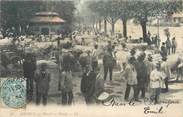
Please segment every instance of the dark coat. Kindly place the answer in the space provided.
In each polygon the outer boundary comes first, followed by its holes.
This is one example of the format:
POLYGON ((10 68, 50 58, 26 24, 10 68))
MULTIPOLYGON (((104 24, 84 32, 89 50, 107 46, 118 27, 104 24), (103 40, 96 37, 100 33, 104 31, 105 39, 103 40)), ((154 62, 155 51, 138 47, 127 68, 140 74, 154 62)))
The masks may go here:
POLYGON ((167 57, 167 50, 165 46, 161 46, 161 53, 160 53, 163 58, 166 57, 167 57))
POLYGON ((82 77, 81 84, 81 92, 82 92, 84 96, 91 97, 94 95, 95 91, 95 87, 96 77, 96 73, 92 71, 88 72, 90 73, 84 73, 82 77))
POLYGON ((113 58, 112 54, 111 54, 108 52, 107 51, 104 55, 103 60, 103 65, 106 67, 113 67, 115 63, 115 59, 113 58))
POLYGON ((147 67, 145 63, 143 62, 141 62, 137 61, 135 65, 136 70, 137 72, 137 76, 138 84, 143 84, 147 82, 148 74, 147 67))
POLYGON ((75 63, 74 58, 74 56, 70 53, 65 53, 64 55, 63 53, 63 58, 62 62, 63 70, 70 71, 71 70, 72 71, 75 63))
POLYGON ((10 61, 9 60, 8 56, 4 53, 2 54, 1 55, 1 62, 2 60, 1 64, 4 65, 2 66, 6 68, 10 61))
POLYGON ((41 71, 38 71, 40 72, 36 72, 35 75, 35 80, 37 88, 38 93, 45 94, 47 94, 49 89, 50 75, 51 74, 46 71, 45 72, 41 71))
POLYGON ((72 91, 73 87, 72 79, 73 81, 72 77, 73 79, 72 74, 72 72, 64 72, 66 71, 62 72, 61 85, 62 91, 67 92, 68 92, 72 91))
POLYGON ((23 65, 24 77, 29 78, 33 78, 35 70, 36 70, 36 61, 31 60, 29 61, 28 62, 27 60, 23 62, 23 65))
POLYGON ((172 44, 171 46, 171 42, 168 38, 165 43, 166 43, 166 47, 169 48, 171 48, 172 44))

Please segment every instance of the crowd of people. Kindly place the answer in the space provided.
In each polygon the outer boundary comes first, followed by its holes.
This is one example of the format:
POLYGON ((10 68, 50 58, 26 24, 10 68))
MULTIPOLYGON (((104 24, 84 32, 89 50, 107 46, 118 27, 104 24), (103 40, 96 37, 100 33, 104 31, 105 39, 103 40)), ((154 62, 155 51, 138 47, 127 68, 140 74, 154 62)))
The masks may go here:
MULTIPOLYGON (((147 61, 146 58, 146 54, 142 52, 137 58, 135 57, 136 49, 131 49, 129 57, 128 55, 127 61, 123 63, 121 73, 121 78, 125 78, 127 84, 124 99, 129 102, 129 97, 131 86, 134 90, 134 101, 140 102, 139 98, 146 98, 146 92, 152 91, 151 99, 156 103, 158 103, 158 98, 161 91, 162 85, 164 85, 164 92, 168 92, 168 80, 171 74, 170 69, 167 65, 166 60, 168 58, 162 58, 163 62, 162 63, 158 62, 154 65, 152 62, 152 58, 149 54, 147 61), (139 97, 140 93, 142 95, 139 97)), ((112 82, 113 80, 113 71, 116 63, 115 56, 114 48, 110 41, 109 41, 103 56, 102 59, 103 68, 99 68, 98 61, 97 48, 96 44, 92 52, 87 52, 86 61, 82 65, 82 71, 80 89, 83 96, 85 100, 86 104, 91 104, 96 103, 97 99, 96 96, 100 93, 105 90, 105 87, 95 89, 97 88, 96 83, 100 74, 101 76, 100 69, 103 69, 103 81, 104 83, 108 81, 107 76, 109 72, 109 81, 112 82)), ((72 104, 74 96, 73 91, 73 59, 72 54, 68 52, 70 54, 65 54, 62 58, 62 64, 61 62, 62 67, 60 77, 61 80, 59 80, 61 85, 62 103, 64 105, 68 105, 72 104)), ((50 76, 48 72, 46 72, 46 65, 44 65, 40 68, 40 72, 36 73, 34 77, 36 83, 37 93, 36 103, 39 105, 41 97, 43 100, 43 104, 46 104, 48 93, 49 88, 50 76)), ((30 73, 30 68, 32 68, 31 72, 35 71, 33 67, 29 67, 33 65, 32 62, 28 68, 30 73)), ((27 88, 32 92, 32 80, 30 83, 31 88, 27 88)), ((32 93, 31 92, 28 96, 29 99, 31 97, 32 93)), ((28 78, 31 76, 24 76, 28 78)), ((24 61, 24 66, 26 63, 24 61)))
POLYGON ((164 42, 162 42, 161 51, 161 55, 164 57, 168 57, 166 56, 172 54, 170 53, 175 54, 177 46, 177 43, 175 37, 171 38, 173 39, 171 41, 169 37, 166 38, 168 39, 164 42))
MULTIPOLYGON (((124 79, 126 83, 126 88, 124 98, 125 101, 130 101, 129 96, 131 88, 133 88, 134 92, 133 100, 139 102, 147 96, 146 93, 151 93, 150 99, 156 104, 158 103, 159 96, 161 92, 168 92, 168 81, 171 76, 171 71, 167 63, 167 56, 171 53, 176 53, 177 43, 174 36, 171 42, 169 36, 166 41, 161 44, 160 53, 162 57, 162 61, 157 61, 154 65, 151 54, 146 55, 145 50, 142 49, 139 55, 136 57, 137 49, 133 48, 129 50, 126 46, 125 41, 121 44, 116 44, 111 41, 107 41, 107 45, 102 49, 102 58, 99 51, 99 45, 95 43, 93 49, 88 51, 84 52, 85 56, 74 56, 71 51, 67 51, 63 54, 57 53, 59 57, 57 61, 59 74, 59 88, 57 88, 61 91, 62 105, 72 105, 74 96, 73 89, 73 72, 74 64, 78 70, 81 65, 81 79, 80 90, 85 100, 86 104, 93 104, 97 102, 97 97, 101 92, 105 91, 104 83, 108 81, 107 77, 109 72, 109 82, 113 82, 113 72, 117 64, 116 55, 117 51, 125 51, 128 55, 120 64, 120 79, 124 79), (122 50, 116 50, 116 45, 121 45, 122 50), (99 59, 102 59, 102 65, 100 65, 99 59), (98 80, 100 76, 102 79, 98 80), (164 88, 164 90, 161 89, 164 88)), ((23 65, 23 75, 27 80, 27 98, 28 102, 33 101, 34 89, 34 82, 35 84, 36 104, 40 105, 41 101, 45 105, 47 104, 49 88, 50 88, 51 74, 49 71, 49 67, 46 63, 42 63, 38 68, 37 64, 36 55, 28 53, 24 58, 23 65)), ((82 40, 81 46, 86 45, 83 38, 82 40)), ((156 47, 158 48, 158 44, 156 47)))
POLYGON ((151 101, 154 101, 155 104, 158 103, 158 98, 161 91, 166 92, 168 92, 168 80, 170 77, 170 69, 166 62, 166 58, 161 59, 164 61, 161 64, 158 60, 155 64, 155 66, 152 62, 152 57, 150 56, 148 56, 148 60, 146 62, 145 57, 146 56, 143 52, 136 60, 133 56, 128 59, 128 63, 125 69, 122 73, 127 82, 127 83, 124 100, 129 100, 129 94, 131 87, 132 87, 134 91, 134 95, 133 99, 136 101, 140 101, 138 95, 139 97, 139 95, 141 91, 141 96, 140 98, 144 99, 146 97, 146 93, 147 91, 152 93, 151 97, 150 95, 151 101), (163 89, 165 90, 160 90, 163 89))

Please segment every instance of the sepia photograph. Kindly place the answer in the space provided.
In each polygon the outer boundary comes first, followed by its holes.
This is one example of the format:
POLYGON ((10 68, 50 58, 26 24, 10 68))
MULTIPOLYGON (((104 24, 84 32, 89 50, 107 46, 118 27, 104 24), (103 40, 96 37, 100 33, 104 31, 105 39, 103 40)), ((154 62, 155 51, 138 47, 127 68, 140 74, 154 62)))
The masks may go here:
POLYGON ((137 117, 183 117, 183 39, 183 0, 0 0, 0 117, 43 117, 76 117, 94 116, 99 117, 103 116, 108 117, 114 116, 137 117))

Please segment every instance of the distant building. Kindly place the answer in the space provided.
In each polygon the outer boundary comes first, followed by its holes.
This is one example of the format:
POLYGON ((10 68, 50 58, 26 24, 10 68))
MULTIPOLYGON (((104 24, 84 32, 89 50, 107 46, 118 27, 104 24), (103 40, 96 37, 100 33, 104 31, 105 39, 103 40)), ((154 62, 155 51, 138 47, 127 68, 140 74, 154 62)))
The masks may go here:
POLYGON ((182 13, 173 14, 172 19, 174 23, 183 23, 183 13, 181 12, 182 13))
POLYGON ((39 12, 37 13, 36 13, 34 17, 31 19, 30 20, 30 25, 29 30, 30 28, 31 33, 36 34, 48 35, 53 34, 57 34, 60 30, 62 25, 65 21, 59 17, 59 14, 55 12, 39 12))
POLYGON ((159 26, 182 26, 183 24, 183 12, 179 13, 172 14, 174 13, 168 14, 159 18, 154 18, 156 17, 152 18, 153 20, 148 24, 153 25, 158 25, 158 19, 159 21, 159 26))

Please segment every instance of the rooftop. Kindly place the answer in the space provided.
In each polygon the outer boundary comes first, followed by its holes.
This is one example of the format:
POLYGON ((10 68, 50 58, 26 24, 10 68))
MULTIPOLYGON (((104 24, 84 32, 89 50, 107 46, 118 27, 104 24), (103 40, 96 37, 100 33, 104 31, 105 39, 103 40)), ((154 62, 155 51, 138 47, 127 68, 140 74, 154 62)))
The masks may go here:
POLYGON ((63 23, 66 21, 64 20, 61 18, 60 18, 58 13, 54 12, 39 12, 37 13, 36 13, 34 17, 31 19, 30 20, 31 23, 63 23))
POLYGON ((39 16, 59 16, 59 14, 55 12, 38 12, 34 15, 39 16))

